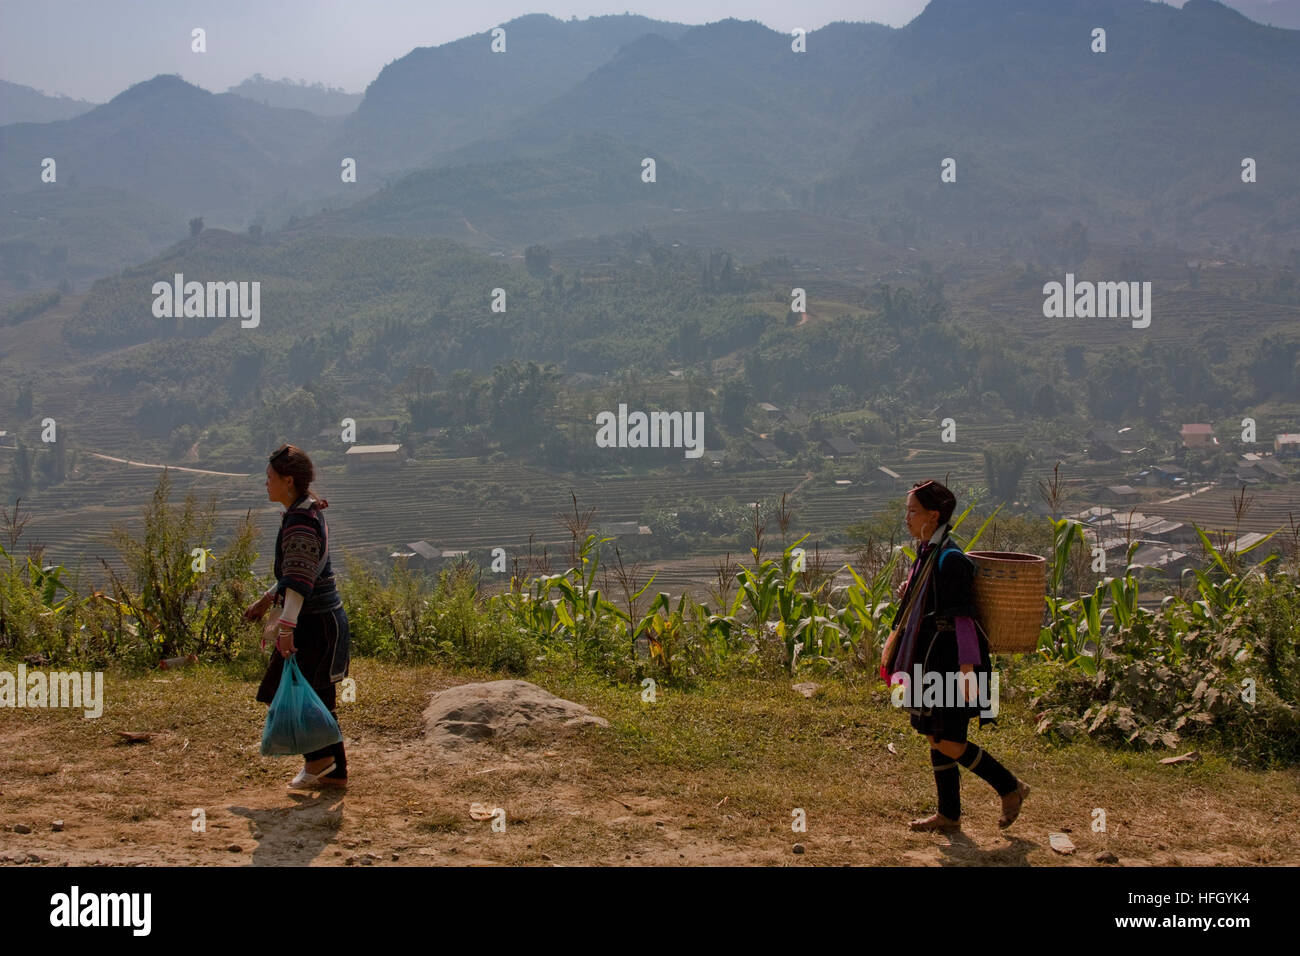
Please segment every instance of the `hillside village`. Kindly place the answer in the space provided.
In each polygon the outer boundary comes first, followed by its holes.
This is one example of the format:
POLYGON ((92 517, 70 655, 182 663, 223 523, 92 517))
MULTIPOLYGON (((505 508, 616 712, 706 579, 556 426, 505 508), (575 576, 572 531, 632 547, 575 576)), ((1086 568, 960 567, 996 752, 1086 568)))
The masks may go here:
MULTIPOLYGON (((1191 520, 1170 517, 1166 511, 1213 490, 1282 489, 1294 483, 1300 455, 1300 433, 1275 433, 1269 451, 1233 453, 1207 423, 1182 423, 1170 453, 1155 457, 1133 427, 1091 427, 1075 449, 1062 442, 1052 450, 1066 472, 1079 477, 1069 500, 1094 502, 1066 514, 1086 525, 1089 546, 1103 549, 1107 565, 1122 567, 1131 542, 1139 542, 1132 561, 1152 574, 1172 581, 1197 562, 1201 547, 1191 520)), ((914 478, 917 449, 911 449, 889 463, 877 430, 829 427, 821 417, 759 401, 754 408, 758 426, 721 449, 707 449, 702 463, 721 481, 730 473, 806 467, 813 486, 808 494, 851 496, 865 490, 876 496, 901 496, 914 478)), ((387 473, 422 462, 444 430, 432 429, 411 433, 398 418, 364 422, 361 434, 387 442, 351 445, 341 456, 349 473, 359 476, 387 473)), ((436 533, 413 541, 395 542, 389 558, 428 568, 470 557, 484 557, 471 547, 441 543, 436 533)), ((621 540, 625 547, 656 532, 646 521, 615 516, 599 521, 601 533, 621 540)), ((1219 548, 1246 551, 1267 536, 1265 531, 1247 531, 1240 533, 1198 520, 1219 548)), ((1027 478, 1019 483, 1025 509, 1038 514, 1049 513, 1027 478)), ((946 405, 929 408, 924 423, 936 425, 949 415, 946 405)), ((939 445, 921 458, 943 468, 939 445)), ((1244 557, 1257 561, 1269 552, 1258 548, 1244 557)), ((321 440, 338 438, 329 428, 320 434, 321 440)), ((843 512, 846 518, 861 505, 843 512)))

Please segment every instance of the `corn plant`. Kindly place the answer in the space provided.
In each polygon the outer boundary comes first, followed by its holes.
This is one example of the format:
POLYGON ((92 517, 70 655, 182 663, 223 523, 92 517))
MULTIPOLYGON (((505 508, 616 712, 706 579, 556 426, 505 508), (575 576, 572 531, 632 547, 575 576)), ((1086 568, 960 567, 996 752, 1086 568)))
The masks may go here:
POLYGON ((1058 654, 1073 660, 1077 655, 1075 649, 1078 636, 1081 615, 1088 613, 1086 608, 1080 608, 1077 598, 1063 602, 1059 593, 1068 568, 1072 549, 1083 540, 1082 525, 1073 519, 1064 518, 1053 521, 1053 543, 1051 559, 1048 568, 1046 601, 1049 614, 1047 626, 1041 631, 1038 649, 1043 656, 1049 658, 1058 654))
POLYGON ((852 584, 843 591, 845 604, 837 613, 836 619, 841 628, 841 633, 847 636, 848 648, 863 662, 869 666, 880 654, 883 644, 880 638, 884 626, 883 619, 894 609, 894 597, 891 585, 895 567, 898 561, 898 552, 894 552, 883 566, 879 568, 869 584, 848 563, 842 568, 852 577, 852 584))
POLYGON ((20 635, 36 629, 37 617, 41 626, 40 630, 48 632, 62 625, 65 617, 74 616, 82 601, 62 582, 65 571, 62 565, 43 565, 29 555, 21 563, 0 545, 0 556, 8 566, 0 575, 0 646, 17 646, 20 635))
POLYGON ((1237 569, 1238 559, 1277 534, 1276 530, 1254 544, 1233 552, 1230 558, 1215 547, 1206 533, 1197 526, 1192 525, 1213 565, 1209 571, 1193 568, 1184 569, 1184 580, 1188 574, 1194 575, 1196 590, 1201 599, 1191 602, 1192 618, 1199 623, 1219 624, 1228 613, 1244 605, 1246 601, 1248 580, 1252 574, 1278 558, 1277 554, 1271 554, 1250 571, 1242 575, 1237 569))
POLYGON ((748 604, 747 625, 754 629, 758 640, 770 634, 784 645, 784 661, 788 672, 793 674, 801 653, 807 651, 809 656, 831 661, 841 649, 844 628, 831 607, 820 599, 830 590, 830 579, 816 583, 811 590, 800 588, 802 572, 797 569, 793 551, 809 536, 805 535, 784 547, 780 562, 769 559, 754 569, 740 568, 736 575, 739 588, 731 609, 733 619, 748 604))

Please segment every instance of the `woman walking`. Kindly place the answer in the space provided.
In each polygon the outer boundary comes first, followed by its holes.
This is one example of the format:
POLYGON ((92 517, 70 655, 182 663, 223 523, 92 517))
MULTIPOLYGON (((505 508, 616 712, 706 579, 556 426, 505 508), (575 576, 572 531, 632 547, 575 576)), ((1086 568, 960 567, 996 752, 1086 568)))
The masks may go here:
MULTIPOLYGON (((274 572, 277 582, 244 612, 245 620, 259 620, 273 603, 282 605, 275 651, 255 698, 269 706, 278 688, 285 658, 294 653, 301 673, 336 719, 336 683, 347 676, 350 660, 350 639, 348 621, 333 575, 328 548, 328 528, 322 513, 329 503, 309 494, 315 468, 306 453, 297 447, 286 443, 270 456, 266 472, 267 498, 286 506, 275 547, 274 572)), ((343 742, 304 755, 304 766, 288 787, 302 790, 317 785, 347 785, 347 765, 343 742)))
POLYGON ((928 739, 938 798, 938 813, 909 823, 912 830, 950 832, 960 829, 960 764, 987 781, 1001 797, 1000 829, 1013 824, 1030 789, 988 753, 967 739, 969 719, 979 716, 981 726, 994 718, 982 716, 976 687, 987 685, 991 670, 987 640, 977 630, 974 620, 974 563, 949 536, 949 522, 957 501, 950 489, 933 480, 917 483, 907 495, 906 528, 921 543, 909 577, 903 586, 894 624, 881 656, 882 678, 902 673, 911 684, 908 704, 911 726, 928 739), (915 678, 917 670, 940 679, 944 689, 962 686, 961 700, 943 699, 938 706, 922 706, 923 693, 915 678))

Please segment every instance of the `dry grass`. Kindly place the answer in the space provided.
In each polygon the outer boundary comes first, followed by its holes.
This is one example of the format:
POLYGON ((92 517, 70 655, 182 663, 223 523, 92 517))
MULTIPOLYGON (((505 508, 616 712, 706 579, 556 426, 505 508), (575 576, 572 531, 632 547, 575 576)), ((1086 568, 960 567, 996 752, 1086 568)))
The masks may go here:
POLYGON ((1115 752, 1086 743, 1058 747, 1034 735, 1022 695, 1003 698, 1004 719, 971 735, 1035 788, 1018 823, 1007 832, 997 830, 998 800, 983 781, 963 771, 964 832, 952 838, 911 834, 904 821, 933 811, 933 782, 925 743, 870 685, 830 682, 810 701, 789 690, 788 681, 732 681, 683 693, 660 687, 656 704, 642 703, 639 689, 562 676, 533 678, 552 692, 583 703, 610 721, 610 728, 492 742, 452 762, 424 743, 421 713, 431 691, 492 676, 360 661, 354 664, 358 701, 340 705, 352 782, 346 793, 297 794, 283 788, 298 762, 258 755, 264 708, 253 700, 255 677, 204 666, 165 676, 106 675, 104 717, 86 721, 78 711, 0 710, 0 860, 36 853, 45 864, 343 864, 485 864, 1093 864, 1096 853, 1109 849, 1125 864, 1300 864, 1300 848, 1282 836, 1300 825, 1300 772, 1241 770, 1226 755, 1203 748, 1199 763, 1162 767, 1158 754, 1115 752), (506 811, 505 832, 469 817, 471 802, 506 811), (1047 835, 1068 830, 1079 851, 1067 859, 1048 849, 1047 835), (119 730, 155 732, 147 744, 121 744, 119 730), (790 829, 796 807, 807 814, 807 833, 790 829), (1106 832, 1093 832, 1094 807, 1106 811, 1106 832), (206 815, 206 832, 191 827, 198 808, 206 815), (16 822, 32 827, 30 835, 10 832, 16 822))

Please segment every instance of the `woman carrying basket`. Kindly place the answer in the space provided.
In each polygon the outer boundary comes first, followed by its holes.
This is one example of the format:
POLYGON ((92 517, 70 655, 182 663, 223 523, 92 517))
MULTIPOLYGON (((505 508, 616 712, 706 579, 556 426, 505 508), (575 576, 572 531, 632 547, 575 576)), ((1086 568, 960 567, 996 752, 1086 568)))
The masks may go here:
POLYGON ((949 522, 957 501, 949 489, 934 480, 916 483, 907 496, 906 524, 910 533, 921 542, 908 579, 902 586, 894 626, 882 652, 881 673, 886 680, 901 673, 914 686, 917 669, 940 680, 944 689, 960 683, 964 700, 943 699, 939 706, 922 706, 922 687, 910 686, 910 725, 928 739, 938 798, 938 813, 909 823, 911 830, 951 832, 960 829, 960 764, 986 780, 1002 798, 1001 829, 1014 823, 1030 790, 989 753, 967 739, 967 724, 978 715, 981 726, 993 718, 982 715, 976 689, 981 678, 986 682, 992 674, 987 641, 974 625, 974 563, 949 536, 949 522), (971 677, 948 679, 957 672, 971 677))
MULTIPOLYGON (((336 683, 347 676, 350 660, 350 629, 329 560, 328 529, 322 511, 329 506, 327 500, 314 498, 309 492, 315 468, 304 451, 286 443, 271 456, 265 473, 268 498, 286 506, 275 547, 274 572, 277 582, 243 614, 246 620, 259 620, 273 603, 283 602, 276 647, 255 699, 270 705, 279 685, 285 658, 296 652, 298 668, 336 720, 336 683)), ((294 790, 323 785, 344 786, 347 782, 347 761, 342 741, 304 756, 304 767, 288 786, 294 790)))

